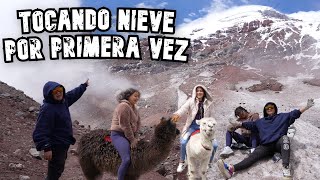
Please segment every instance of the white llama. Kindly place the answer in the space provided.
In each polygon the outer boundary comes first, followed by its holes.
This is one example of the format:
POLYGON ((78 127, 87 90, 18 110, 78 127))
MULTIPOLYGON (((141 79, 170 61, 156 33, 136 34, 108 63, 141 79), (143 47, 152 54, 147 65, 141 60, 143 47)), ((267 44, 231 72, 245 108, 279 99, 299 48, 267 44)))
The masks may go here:
POLYGON ((203 118, 197 121, 197 124, 201 125, 200 126, 200 133, 196 134, 192 136, 191 137, 187 145, 187 155, 188 171, 189 179, 191 180, 200 179, 205 180, 206 178, 207 167, 211 157, 213 149, 213 143, 216 123, 217 123, 215 119, 211 117, 208 118, 203 118))

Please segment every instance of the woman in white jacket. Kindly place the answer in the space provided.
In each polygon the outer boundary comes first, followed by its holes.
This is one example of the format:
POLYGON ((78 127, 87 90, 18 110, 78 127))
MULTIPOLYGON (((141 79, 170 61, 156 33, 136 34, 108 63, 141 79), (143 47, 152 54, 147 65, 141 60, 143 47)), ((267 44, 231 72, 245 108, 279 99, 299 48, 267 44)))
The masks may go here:
POLYGON ((172 117, 172 121, 176 122, 179 120, 181 116, 187 113, 188 116, 186 122, 185 126, 183 128, 180 141, 181 144, 180 161, 179 165, 177 169, 177 172, 182 172, 186 166, 185 160, 186 156, 186 145, 192 133, 200 128, 198 124, 196 124, 196 120, 198 120, 204 117, 210 117, 212 116, 211 111, 211 105, 213 102, 212 98, 208 91, 206 87, 202 85, 196 85, 193 89, 192 93, 192 97, 187 100, 185 104, 181 106, 179 110, 174 113, 172 117))

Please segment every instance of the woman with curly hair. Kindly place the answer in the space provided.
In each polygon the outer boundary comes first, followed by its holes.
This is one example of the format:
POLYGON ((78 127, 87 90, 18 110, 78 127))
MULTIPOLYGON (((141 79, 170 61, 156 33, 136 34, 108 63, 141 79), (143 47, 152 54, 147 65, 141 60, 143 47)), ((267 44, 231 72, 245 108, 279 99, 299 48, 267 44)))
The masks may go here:
POLYGON ((118 175, 118 180, 123 180, 126 174, 128 169, 131 162, 130 147, 135 148, 138 142, 138 139, 136 135, 140 127, 141 123, 139 114, 136 108, 136 104, 140 97, 140 93, 137 89, 130 88, 118 94, 117 99, 119 103, 115 109, 113 115, 111 126, 110 131, 111 129, 111 136, 112 142, 115 147, 119 153, 122 161, 119 167, 117 175, 118 175))

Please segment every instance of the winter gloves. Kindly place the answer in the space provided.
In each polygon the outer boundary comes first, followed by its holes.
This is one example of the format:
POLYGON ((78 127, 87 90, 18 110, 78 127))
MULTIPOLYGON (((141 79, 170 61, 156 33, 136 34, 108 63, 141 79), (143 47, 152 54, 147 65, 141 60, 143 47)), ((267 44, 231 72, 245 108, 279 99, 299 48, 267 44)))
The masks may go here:
POLYGON ((228 131, 233 131, 238 128, 242 126, 242 123, 231 118, 230 117, 229 122, 231 124, 229 124, 227 128, 228 128, 228 131))
POLYGON ((173 114, 172 118, 171 116, 171 121, 175 123, 180 119, 180 116, 176 114, 173 114))
POLYGON ((308 99, 306 109, 308 109, 312 107, 313 105, 314 107, 315 102, 314 104, 314 99, 308 99))

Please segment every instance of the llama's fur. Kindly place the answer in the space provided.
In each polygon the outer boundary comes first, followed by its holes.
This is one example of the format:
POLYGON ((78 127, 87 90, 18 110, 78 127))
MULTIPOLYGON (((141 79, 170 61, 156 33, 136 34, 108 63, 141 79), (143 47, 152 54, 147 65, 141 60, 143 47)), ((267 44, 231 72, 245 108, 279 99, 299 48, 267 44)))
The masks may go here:
POLYGON ((192 136, 191 137, 187 145, 187 155, 188 171, 189 179, 191 180, 200 179, 205 180, 206 178, 206 174, 209 161, 212 154, 213 148, 213 143, 216 123, 216 119, 209 117, 211 118, 202 118, 202 119, 197 121, 197 124, 201 125, 200 126, 200 133, 196 134, 192 136))
MULTIPOLYGON (((178 135, 180 130, 176 129, 176 124, 171 122, 171 119, 166 119, 162 118, 159 124, 155 127, 153 135, 149 143, 142 140, 138 142, 137 147, 131 150, 131 163, 125 178, 127 180, 133 180, 138 179, 140 175, 156 167, 161 162, 167 158, 173 145, 177 135, 178 135)), ((103 172, 108 172, 116 175, 121 162, 120 156, 112 144, 112 143, 103 141, 106 135, 110 135, 110 131, 101 129, 97 130, 94 130, 85 135, 81 138, 78 146, 79 160, 83 173, 88 180, 92 180, 100 178, 103 174, 103 172)))

